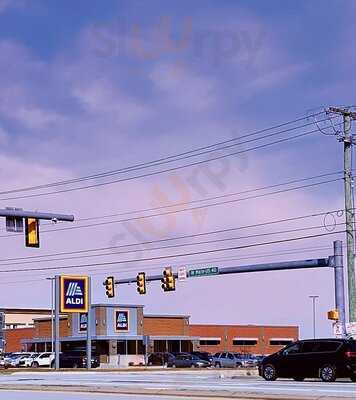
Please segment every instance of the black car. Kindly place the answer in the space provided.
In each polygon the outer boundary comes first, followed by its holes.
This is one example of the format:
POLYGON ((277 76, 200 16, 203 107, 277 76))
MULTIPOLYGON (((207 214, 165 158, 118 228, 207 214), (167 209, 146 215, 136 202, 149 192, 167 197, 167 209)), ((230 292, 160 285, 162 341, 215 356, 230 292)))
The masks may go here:
POLYGON ((273 381, 280 377, 283 378, 292 378, 297 381, 302 381, 306 378, 319 378, 325 382, 332 382, 339 378, 344 378, 349 377, 352 381, 356 382, 356 340, 338 339, 331 339, 304 340, 293 343, 276 353, 266 357, 262 361, 259 367, 259 375, 268 381, 273 381))
MULTIPOLYGON (((87 358, 85 353, 73 351, 74 352, 66 352, 60 353, 59 358, 59 367, 62 368, 86 368, 87 364, 87 358)), ((100 366, 100 362, 99 357, 95 356, 91 356, 91 368, 96 368, 100 366)), ((51 367, 53 368, 55 366, 55 362, 53 359, 51 367)))
POLYGON ((203 360, 207 361, 211 363, 212 363, 213 359, 213 357, 211 353, 207 352, 194 351, 189 354, 191 354, 196 356, 203 360))
POLYGON ((156 353, 152 353, 148 356, 147 363, 150 366, 154 365, 159 366, 159 365, 163 366, 166 365, 174 359, 175 357, 172 353, 164 352, 154 352, 156 353))

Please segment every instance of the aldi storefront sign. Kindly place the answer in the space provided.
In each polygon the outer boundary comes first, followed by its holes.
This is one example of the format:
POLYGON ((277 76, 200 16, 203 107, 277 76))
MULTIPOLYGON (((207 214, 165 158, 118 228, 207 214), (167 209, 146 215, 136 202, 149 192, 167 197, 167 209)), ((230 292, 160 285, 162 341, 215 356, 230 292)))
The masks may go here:
POLYGON ((115 329, 117 332, 128 331, 129 329, 129 312, 126 310, 115 310, 115 329))
POLYGON ((60 294, 61 298, 60 303, 60 312, 65 313, 88 313, 88 277, 84 276, 60 276, 60 294))

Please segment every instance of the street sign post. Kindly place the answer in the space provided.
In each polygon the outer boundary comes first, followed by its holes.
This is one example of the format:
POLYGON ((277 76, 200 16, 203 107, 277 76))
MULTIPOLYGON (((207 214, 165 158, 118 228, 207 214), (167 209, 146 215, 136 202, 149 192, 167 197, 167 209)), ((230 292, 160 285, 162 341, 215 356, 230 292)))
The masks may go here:
POLYGON ((76 313, 80 315, 86 313, 87 315, 86 325, 87 337, 87 369, 91 368, 91 286, 90 277, 86 276, 55 276, 55 367, 58 371, 60 366, 59 360, 60 346, 60 328, 59 330, 60 313, 76 313))
POLYGON ((214 275, 218 275, 219 273, 219 268, 217 267, 207 267, 205 268, 195 269, 189 270, 188 275, 190 277, 197 277, 214 275))

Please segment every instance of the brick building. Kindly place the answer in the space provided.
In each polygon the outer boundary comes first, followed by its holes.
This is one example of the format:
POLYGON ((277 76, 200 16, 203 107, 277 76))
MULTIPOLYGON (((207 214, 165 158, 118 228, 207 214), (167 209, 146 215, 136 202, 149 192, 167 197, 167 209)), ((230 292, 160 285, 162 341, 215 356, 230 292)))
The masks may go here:
MULTIPOLYGON (((101 363, 113 366, 124 366, 130 363, 138 363, 143 362, 145 349, 143 345, 144 336, 148 336, 148 352, 166 351, 173 352, 199 350, 214 353, 220 351, 229 351, 256 354, 269 354, 276 351, 285 345, 297 339, 299 335, 298 327, 294 326, 211 325, 190 324, 190 316, 174 315, 144 315, 143 306, 135 305, 117 305, 97 304, 92 306, 92 327, 91 325, 93 351, 100 356, 101 363)), ((11 329, 5 329, 6 351, 51 351, 51 317, 40 317, 33 320, 33 328, 11 329)), ((87 323, 86 314, 71 314, 60 316, 60 342, 62 351, 77 349, 85 349, 87 330, 87 323)))

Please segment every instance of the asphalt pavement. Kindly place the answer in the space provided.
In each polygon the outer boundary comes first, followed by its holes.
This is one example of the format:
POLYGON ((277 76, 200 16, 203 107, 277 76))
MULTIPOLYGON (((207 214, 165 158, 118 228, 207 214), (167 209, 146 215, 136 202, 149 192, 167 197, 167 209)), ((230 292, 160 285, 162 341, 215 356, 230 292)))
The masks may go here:
MULTIPOLYGON (((180 395, 187 399, 192 395, 201 397, 214 395, 229 398, 237 397, 244 398, 257 396, 274 398, 280 396, 304 399, 308 398, 312 399, 325 398, 356 399, 356 384, 348 380, 344 380, 329 384, 314 380, 302 382, 295 382, 291 380, 278 380, 274 382, 267 382, 257 376, 251 377, 234 375, 234 371, 218 371, 214 370, 194 371, 166 370, 168 371, 144 372, 38 372, 21 372, 8 375, 0 375, 0 388, 14 390, 20 388, 25 389, 65 390, 69 392, 79 392, 86 391, 90 393, 99 392, 113 393, 113 398, 124 399, 121 395, 136 394, 136 399, 145 394, 154 396, 152 397, 142 397, 146 399, 180 395)), ((0 399, 10 399, 10 397, 3 397, 0 390, 0 399)), ((59 399, 70 398, 68 392, 65 397, 58 397, 59 399)), ((102 398, 99 393, 96 398, 102 398)), ((75 396, 76 400, 80 397, 75 396)))

